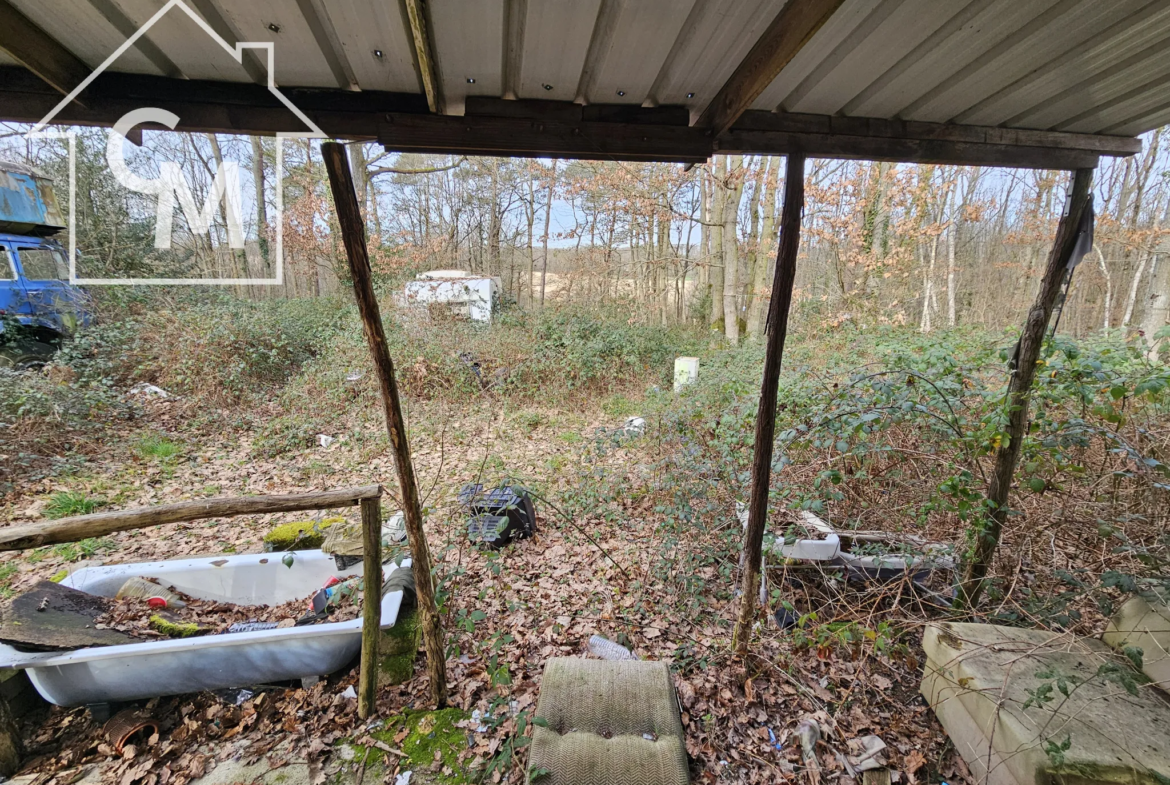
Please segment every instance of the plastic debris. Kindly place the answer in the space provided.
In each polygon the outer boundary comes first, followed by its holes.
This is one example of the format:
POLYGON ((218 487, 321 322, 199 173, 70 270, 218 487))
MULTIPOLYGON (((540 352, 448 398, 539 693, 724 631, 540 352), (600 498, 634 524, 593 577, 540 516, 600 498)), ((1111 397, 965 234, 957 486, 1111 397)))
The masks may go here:
POLYGON ((169 392, 155 385, 143 382, 133 386, 130 390, 130 394, 165 399, 173 397, 169 392))
POLYGON ((341 693, 342 697, 348 699, 357 699, 357 694, 353 686, 350 685, 341 693))
POLYGON ((768 728, 769 739, 772 746, 778 751, 783 751, 783 744, 779 742, 774 732, 771 728, 768 728))
POLYGON ((146 599, 151 608, 163 608, 172 607, 179 608, 186 607, 186 603, 182 601, 178 595, 155 582, 141 577, 135 577, 127 580, 116 594, 116 599, 135 598, 141 598, 146 599))
POLYGON ((397 775, 394 785, 410 785, 413 772, 409 770, 397 775))
POLYGON ((248 622, 240 622, 231 624, 226 631, 226 633, 236 633, 255 632, 275 629, 279 626, 277 622, 268 622, 250 621, 248 622))
POLYGON ((334 437, 324 434, 317 434, 317 441, 320 447, 327 448, 334 443, 335 439, 334 437))
POLYGON ((621 428, 621 432, 627 436, 639 436, 644 433, 646 426, 645 419, 639 416, 633 416, 626 420, 621 428))
POLYGON ((515 538, 526 538, 535 534, 536 518, 535 508, 527 491, 517 486, 503 485, 486 491, 481 484, 468 484, 460 490, 459 501, 469 513, 468 536, 472 542, 482 543, 497 549, 511 542, 515 538))
POLYGON ((606 660, 633 660, 638 659, 629 649, 599 635, 592 635, 589 639, 587 645, 589 652, 594 655, 606 660))
POLYGON ((800 620, 801 615, 781 605, 776 608, 772 617, 778 628, 782 630, 789 629, 798 625, 800 620))
POLYGON ((885 767, 886 763, 880 754, 888 747, 881 738, 875 735, 868 735, 863 737, 847 740, 849 750, 848 763, 858 772, 885 767))

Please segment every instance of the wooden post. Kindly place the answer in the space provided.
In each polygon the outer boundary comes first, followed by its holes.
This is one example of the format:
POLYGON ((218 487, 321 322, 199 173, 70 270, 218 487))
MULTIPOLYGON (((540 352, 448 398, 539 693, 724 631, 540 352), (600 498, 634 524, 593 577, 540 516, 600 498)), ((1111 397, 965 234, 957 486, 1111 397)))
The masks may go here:
POLYGON ((1008 498, 1027 425, 1029 397, 1045 335, 1069 260, 1076 244, 1081 221, 1089 200, 1093 169, 1077 169, 1074 173, 1067 211, 1060 222, 1037 297, 1028 314, 1016 353, 1016 363, 1008 388, 1009 405, 1007 436, 996 451, 994 472, 989 484, 987 514, 979 521, 974 544, 965 561, 954 607, 961 609, 974 608, 982 592, 985 577, 999 542, 1003 525, 1009 513, 1008 498))
POLYGON ((762 569, 762 545, 766 522, 774 441, 778 381, 785 342, 800 239, 800 228, 804 199, 804 154, 794 153, 787 156, 785 187, 778 252, 768 315, 766 352, 756 425, 752 467, 748 525, 744 537, 744 562, 740 611, 734 638, 735 648, 740 655, 746 654, 756 611, 755 605, 762 569))
POLYGON ((364 499, 360 502, 363 546, 363 625, 358 697, 358 714, 361 719, 367 719, 375 710, 379 663, 379 641, 381 637, 382 566, 381 549, 381 509, 380 498, 364 499))
POLYGON ((356 299, 380 385, 389 436, 397 470, 412 558, 412 566, 427 658, 432 700, 437 708, 445 708, 447 700, 444 646, 432 582, 430 554, 424 532, 421 508, 393 367, 373 286, 363 221, 353 185, 345 147, 339 143, 327 142, 322 144, 322 153, 329 176, 339 224, 349 263, 356 299))

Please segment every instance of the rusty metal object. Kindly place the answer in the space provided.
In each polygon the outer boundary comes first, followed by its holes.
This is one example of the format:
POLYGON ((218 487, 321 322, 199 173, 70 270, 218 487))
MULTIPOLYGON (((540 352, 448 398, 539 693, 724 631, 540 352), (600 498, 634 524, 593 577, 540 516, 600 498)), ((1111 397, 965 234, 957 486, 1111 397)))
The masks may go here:
POLYGON ((108 720, 104 726, 103 731, 109 741, 113 746, 116 754, 121 755, 127 742, 135 735, 149 728, 146 738, 158 733, 158 721, 138 709, 125 709, 108 720))

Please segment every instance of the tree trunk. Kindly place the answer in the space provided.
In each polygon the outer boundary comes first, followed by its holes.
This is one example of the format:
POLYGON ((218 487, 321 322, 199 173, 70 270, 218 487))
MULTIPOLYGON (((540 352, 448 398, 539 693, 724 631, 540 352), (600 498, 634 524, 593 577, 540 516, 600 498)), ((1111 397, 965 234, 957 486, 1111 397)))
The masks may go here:
POLYGON ((551 215, 557 175, 557 159, 553 159, 548 189, 544 230, 542 238, 542 262, 540 292, 540 304, 542 308, 545 301, 546 278, 548 265, 548 251, 551 215))
POLYGON ((254 135, 250 137, 252 152, 252 171, 254 183, 257 214, 257 231, 258 245, 261 258, 266 269, 269 261, 268 235, 267 230, 268 221, 266 199, 266 183, 263 146, 260 137, 254 135))
POLYGON ((725 330, 725 335, 731 346, 737 346, 739 342, 739 283, 738 226, 738 213, 744 188, 744 175, 743 156, 733 156, 728 169, 728 175, 730 179, 723 221, 723 245, 724 283, 723 291, 725 330))
POLYGON ((427 657, 432 702, 440 709, 448 704, 443 636, 435 599, 430 554, 423 526, 422 512, 392 360, 389 354, 378 304, 374 292, 363 224, 352 182, 344 145, 328 142, 321 144, 326 164, 363 326, 380 385, 388 432, 398 474, 401 498, 412 558, 412 568, 427 657))
POLYGON ((755 340, 761 339, 764 331, 764 303, 768 279, 769 265, 775 240, 776 203, 775 192, 777 187, 779 167, 779 157, 769 156, 766 160, 766 166, 762 186, 763 213, 756 267, 752 281, 752 298, 748 309, 747 330, 748 336, 755 340))
POLYGON ((725 315, 724 306, 724 288, 725 284, 724 259, 724 215, 727 197, 724 181, 726 177, 728 158, 724 155, 722 158, 716 157, 716 170, 713 174, 711 198, 712 247, 711 264, 711 311, 709 323, 713 326, 718 325, 725 315))
POLYGON ((762 568, 762 547, 766 524, 775 431, 778 383, 785 342, 800 239, 800 228, 804 197, 804 155, 791 153, 787 158, 784 202, 775 274, 768 316, 766 354, 756 424, 749 504, 748 524, 744 536, 744 559, 739 614, 734 636, 734 647, 741 656, 746 654, 756 613, 755 605, 762 568))
POLYGON ((1105 281, 1105 288, 1103 308, 1104 312, 1103 319, 1103 330, 1107 334, 1111 327, 1112 289, 1112 284, 1111 275, 1098 245, 1094 244, 1093 250, 1096 254, 1101 271, 1105 281))
POLYGON ((974 608, 977 603, 1009 512, 1008 503, 1011 485, 1027 428, 1029 397, 1046 330, 1078 235, 1078 229, 1089 199, 1093 169, 1077 169, 1074 174, 1068 213, 1062 217, 1037 298, 1030 310, 1018 345, 1016 366, 1009 381, 1007 438, 996 451, 994 471, 988 490, 988 511, 979 522, 974 545, 964 564, 955 602, 957 608, 974 608))
POLYGON ((1150 347, 1149 360, 1156 363, 1159 359, 1160 351, 1166 340, 1155 338, 1156 334, 1170 323, 1170 255, 1170 241, 1155 255, 1150 277, 1149 295, 1142 321, 1142 330, 1150 347))

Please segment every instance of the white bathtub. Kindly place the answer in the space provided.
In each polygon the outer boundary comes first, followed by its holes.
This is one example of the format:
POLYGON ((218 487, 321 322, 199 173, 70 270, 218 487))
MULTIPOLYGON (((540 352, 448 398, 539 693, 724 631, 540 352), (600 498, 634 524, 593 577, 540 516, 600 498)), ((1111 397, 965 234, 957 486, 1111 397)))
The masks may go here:
MULTIPOLYGON (((0 667, 24 668, 38 691, 53 704, 67 706, 124 701, 318 676, 333 672, 347 665, 360 652, 362 619, 272 630, 79 649, 70 652, 26 653, 0 643, 0 667)), ((342 578, 362 573, 360 564, 348 570, 337 571, 333 557, 317 551, 297 551, 291 569, 281 562, 283 554, 253 554, 92 567, 79 570, 63 580, 61 584, 96 595, 113 597, 128 577, 155 577, 159 582, 198 599, 230 601, 237 604, 274 605, 308 597, 334 575, 342 578)), ((386 628, 395 624, 403 594, 397 590, 382 598, 381 627, 386 628)), ((410 568, 409 558, 401 566, 410 568)))

